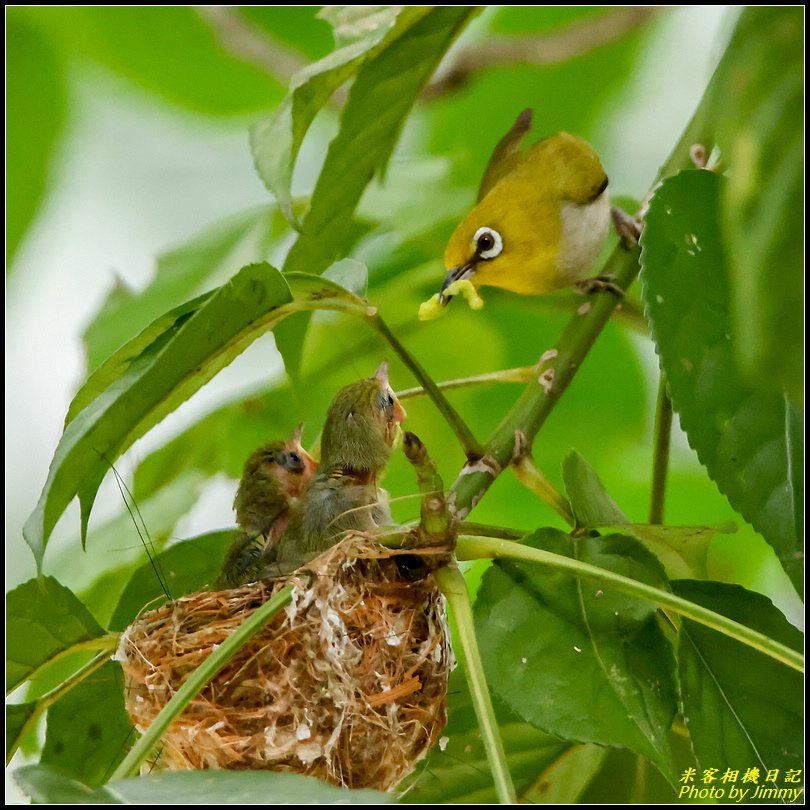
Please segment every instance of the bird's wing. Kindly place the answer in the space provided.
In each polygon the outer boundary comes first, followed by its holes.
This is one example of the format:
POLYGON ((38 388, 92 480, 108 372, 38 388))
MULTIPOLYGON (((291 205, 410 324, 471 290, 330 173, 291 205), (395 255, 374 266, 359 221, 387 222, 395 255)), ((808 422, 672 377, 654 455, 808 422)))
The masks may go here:
POLYGON ((597 155, 590 145, 582 139, 565 132, 560 132, 534 143, 527 151, 521 172, 528 172, 538 182, 542 182, 546 187, 555 189, 556 196, 560 199, 582 205, 593 202, 607 189, 608 179, 597 155))
POLYGON ((532 116, 532 109, 525 109, 520 114, 511 128, 500 140, 493 151, 486 168, 480 184, 477 198, 478 202, 504 177, 512 171, 522 160, 522 156, 518 149, 531 128, 532 116))

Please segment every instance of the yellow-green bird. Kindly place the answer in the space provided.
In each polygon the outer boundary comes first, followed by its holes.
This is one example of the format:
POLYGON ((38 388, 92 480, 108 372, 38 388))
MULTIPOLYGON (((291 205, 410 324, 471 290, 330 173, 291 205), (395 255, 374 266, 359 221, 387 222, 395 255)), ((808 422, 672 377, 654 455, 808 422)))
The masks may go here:
POLYGON ((524 110, 493 152, 481 183, 476 206, 459 224, 450 238, 444 257, 447 272, 438 297, 420 313, 422 317, 435 317, 456 291, 467 285, 457 283, 467 281, 475 288, 486 285, 505 289, 522 294, 544 294, 572 285, 588 288, 588 277, 608 235, 612 213, 607 189, 608 178, 595 151, 581 138, 562 132, 540 139, 523 152, 518 149, 531 127, 532 110, 524 110))
POLYGON ((383 363, 371 377, 348 385, 340 390, 330 405, 322 433, 320 465, 305 494, 296 507, 286 530, 276 544, 261 556, 266 563, 262 576, 273 576, 292 570, 314 555, 334 545, 349 531, 371 531, 390 520, 390 515, 378 487, 378 479, 387 464, 401 424, 407 415, 389 385, 387 363, 383 363))
POLYGON ((302 430, 300 426, 288 441, 274 441, 261 446, 251 454, 245 463, 234 503, 240 533, 230 547, 215 587, 226 588, 235 587, 258 578, 257 562, 262 554, 276 543, 289 522, 293 508, 308 485, 318 464, 303 448, 300 443, 302 430))

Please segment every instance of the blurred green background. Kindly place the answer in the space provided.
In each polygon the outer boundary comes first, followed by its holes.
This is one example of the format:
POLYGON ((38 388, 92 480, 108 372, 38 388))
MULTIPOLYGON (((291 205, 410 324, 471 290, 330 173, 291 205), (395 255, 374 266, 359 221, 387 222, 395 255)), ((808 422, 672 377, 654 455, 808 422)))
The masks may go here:
MULTIPOLYGON (((154 315, 224 280, 250 260, 281 262, 293 239, 252 166, 246 129, 282 100, 288 67, 322 56, 332 49, 330 26, 310 7, 233 8, 241 27, 234 32, 228 10, 183 8, 15 8, 8 9, 7 235, 6 588, 32 577, 34 561, 22 539, 21 526, 37 501, 70 399, 89 369, 82 336, 87 331, 91 367, 154 315), (271 41, 278 60, 270 66, 251 56, 251 36, 271 41), (95 314, 110 295, 107 317, 94 323, 95 314)), ((417 306, 437 289, 445 240, 472 201, 489 152, 523 107, 535 108, 535 134, 565 129, 591 140, 604 161, 614 196, 640 200, 691 114, 732 27, 736 11, 714 7, 661 10, 602 47, 551 65, 506 65, 483 70, 452 92, 418 103, 403 132, 384 180, 369 187, 356 214, 358 238, 348 254, 370 267, 369 297, 436 380, 531 364, 559 335, 572 302, 565 294, 538 300, 485 290, 486 309, 478 314, 456 305, 445 319, 425 324, 416 322, 417 306)), ((315 440, 329 400, 339 385, 370 373, 388 352, 363 324, 321 314, 307 336, 301 385, 290 388, 271 335, 266 336, 136 445, 115 465, 134 490, 153 538, 180 538, 232 524, 231 502, 242 461, 254 446, 306 420, 305 440, 315 440)), ((572 447, 583 453, 631 520, 647 520, 657 362, 650 338, 618 321, 605 331, 535 445, 535 460, 559 486, 560 462, 572 447)), ((713 541, 710 575, 765 592, 798 624, 802 608, 769 548, 734 512, 707 476, 676 426, 666 507, 667 523, 717 524, 735 519, 740 531, 713 541)), ((46 555, 44 569, 87 598, 103 622, 114 601, 107 574, 117 569, 123 582, 143 551, 112 476, 102 488, 91 520, 87 554, 80 551, 76 507, 62 518, 46 555)), ((491 7, 473 21, 449 55, 494 36, 553 31, 609 9, 491 7)), ((505 474, 473 515, 476 520, 526 528, 560 524, 558 516, 505 474)), ((463 462, 461 452, 428 401, 409 401, 409 427, 424 439, 449 485, 463 462)), ((480 438, 485 438, 517 396, 519 386, 503 386, 453 393, 452 400, 480 438)), ((320 115, 304 142, 293 184, 299 196, 311 191, 340 110, 333 104, 320 115)), ((412 473, 397 455, 385 480, 398 518, 411 518, 418 510, 412 473)), ((414 383, 396 362, 390 375, 396 388, 414 383)))

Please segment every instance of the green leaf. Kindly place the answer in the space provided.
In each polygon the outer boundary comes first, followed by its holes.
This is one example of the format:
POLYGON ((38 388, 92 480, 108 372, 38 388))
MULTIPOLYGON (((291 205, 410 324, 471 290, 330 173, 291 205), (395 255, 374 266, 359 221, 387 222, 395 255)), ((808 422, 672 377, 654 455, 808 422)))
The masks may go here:
MULTIPOLYGON (((606 592, 566 574, 549 572, 530 564, 498 561, 485 573, 475 606, 476 624, 489 683, 497 694, 526 721, 569 740, 627 747, 648 757, 673 782, 667 736, 675 711, 674 663, 671 650, 657 623, 655 607, 612 592, 606 592)), ((660 587, 665 580, 659 562, 632 538, 621 536, 571 538, 556 529, 543 529, 523 541, 660 587)))
POLYGON ((7 11, 6 50, 7 83, 6 88, 6 195, 9 202, 6 215, 6 264, 10 270, 17 250, 27 230, 39 209, 48 184, 54 149, 62 129, 67 103, 63 64, 48 37, 36 27, 29 24, 18 9, 12 8, 7 11))
POLYGON ((334 15, 339 49, 300 71, 292 78, 290 92, 272 114, 251 128, 250 141, 257 172, 278 202, 281 209, 290 222, 298 226, 293 210, 291 189, 293 168, 303 139, 317 113, 328 101, 336 89, 357 73, 360 67, 414 25, 430 9, 413 7, 356 7, 346 12, 339 11, 334 15), (342 19, 349 14, 352 19, 342 19))
POLYGON ((6 691, 13 690, 49 662, 104 635, 104 631, 86 608, 72 592, 51 576, 28 580, 7 594, 6 604, 6 691))
POLYGON ((65 775, 59 770, 50 766, 37 764, 24 766, 13 771, 13 778, 20 790, 36 804, 123 804, 122 800, 105 788, 94 789, 65 775))
POLYGON ((725 54, 714 103, 718 124, 718 141, 731 169, 723 193, 723 214, 721 222, 729 249, 729 268, 732 281, 731 318, 735 328, 737 361, 751 383, 758 388, 785 388, 796 401, 803 401, 803 310, 804 252, 803 248, 804 132, 804 10, 797 7, 744 8, 725 54))
POLYGON ((283 221, 275 207, 263 206, 237 214, 210 226, 182 244, 158 257, 155 276, 142 292, 136 293, 117 283, 84 333, 83 338, 87 354, 89 370, 93 371, 116 350, 173 307, 180 307, 193 297, 198 296, 227 281, 235 268, 268 258, 272 242, 281 236, 285 228, 283 221))
POLYGON ((584 458, 577 451, 572 451, 563 462, 563 478, 566 490, 578 527, 586 527, 602 525, 624 524, 630 522, 607 492, 597 474, 584 458))
POLYGON ((690 442, 709 474, 734 507, 772 545, 795 585, 801 585, 802 565, 797 553, 800 547, 794 516, 796 492, 789 473, 786 401, 782 394, 750 385, 740 372, 736 362, 738 337, 732 326, 730 313, 732 293, 718 219, 724 179, 707 171, 686 171, 665 181, 654 195, 641 241, 645 304, 674 407, 690 442))
MULTIPOLYGON (((497 803, 497 797, 465 678, 459 669, 451 677, 448 687, 448 722, 438 745, 430 751, 426 760, 406 783, 402 801, 409 803, 434 804, 442 803, 469 804, 497 803)), ((496 700, 494 706, 510 772, 519 797, 533 786, 540 776, 571 748, 571 744, 546 733, 522 721, 501 702, 496 700)))
POLYGON ((20 704, 6 704, 6 762, 8 762, 18 747, 21 738, 28 728, 28 724, 32 717, 34 717, 37 706, 37 702, 28 702, 20 704))
POLYGON ((134 734, 124 706, 124 683, 120 664, 110 660, 94 674, 74 687, 48 710, 46 738, 41 760, 42 764, 54 766, 89 785, 101 785, 126 753, 126 743, 131 742, 134 734))
MULTIPOLYGON (((46 543, 58 517, 76 494, 79 498, 82 512, 81 528, 83 541, 95 494, 110 464, 140 436, 180 405, 257 338, 295 310, 323 308, 365 313, 365 303, 339 286, 315 276, 294 273, 288 279, 295 293, 277 270, 264 262, 246 267, 199 305, 195 304, 141 351, 142 338, 136 338, 137 357, 126 345, 96 373, 103 376, 103 385, 87 382, 95 396, 67 426, 52 461, 48 478, 36 508, 25 525, 24 535, 40 567, 46 543)), ((89 398, 83 389, 78 396, 89 398)))
POLYGON ((235 529, 207 533, 178 543, 156 555, 154 563, 148 562, 139 567, 133 574, 119 600, 110 622, 111 629, 124 630, 144 607, 156 608, 165 601, 199 590, 212 583, 220 571, 227 549, 239 532, 235 529), (169 588, 169 597, 165 594, 161 581, 169 588))
POLYGON ((599 526, 600 529, 625 533, 636 539, 661 562, 668 577, 704 579, 708 578, 707 563, 707 556, 712 540, 719 534, 729 534, 736 531, 734 524, 713 527, 705 526, 674 526, 643 524, 621 524, 614 526, 599 526))
POLYGON ((193 772, 168 772, 113 782, 109 787, 128 804, 161 804, 178 803, 178 797, 182 797, 182 804, 224 804, 385 804, 394 802, 395 798, 392 794, 368 789, 349 790, 330 785, 316 778, 298 774, 257 771, 230 772, 225 771, 197 771, 193 772))
POLYGON ((122 377, 134 362, 159 339, 169 337, 174 333, 210 299, 212 293, 206 293, 175 308, 158 317, 133 338, 123 345, 93 371, 71 401, 65 420, 65 428, 86 407, 115 382, 122 377))
MULTIPOLYGON (((310 208, 302 225, 302 231, 287 257, 284 272, 299 271, 319 274, 345 251, 350 243, 352 217, 362 194, 375 173, 382 173, 388 161, 410 109, 446 51, 476 10, 467 7, 434 7, 380 53, 363 65, 352 86, 342 114, 340 130, 332 142, 312 196, 310 208)), ((276 336, 288 372, 294 376, 298 371, 306 322, 300 320, 281 329, 276 336)))
MULTIPOLYGON (((791 768, 802 768, 804 723, 803 680, 801 673, 784 666, 771 658, 690 620, 683 620, 679 636, 678 655, 682 706, 698 764, 703 768, 718 768, 722 774, 727 768, 742 771, 756 767, 763 772, 777 768, 782 773, 791 768)), ((671 583, 676 594, 740 622, 794 649, 802 650, 803 637, 765 597, 735 585, 684 580, 671 583)))

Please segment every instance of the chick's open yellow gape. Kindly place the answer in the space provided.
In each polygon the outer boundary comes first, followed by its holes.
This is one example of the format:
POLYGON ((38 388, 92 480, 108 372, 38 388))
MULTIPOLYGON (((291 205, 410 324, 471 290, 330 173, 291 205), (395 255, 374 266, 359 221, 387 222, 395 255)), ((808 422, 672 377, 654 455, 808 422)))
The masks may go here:
POLYGON ((582 283, 587 278, 606 240, 611 220, 611 209, 607 191, 608 179, 596 153, 584 140, 563 131, 541 139, 522 152, 520 146, 531 127, 532 110, 524 110, 495 148, 482 178, 476 206, 461 221, 450 238, 444 256, 446 274, 439 293, 420 306, 419 320, 429 320, 440 316, 454 295, 463 294, 471 308, 479 309, 484 305, 477 290, 486 285, 528 295, 544 294, 582 283))

